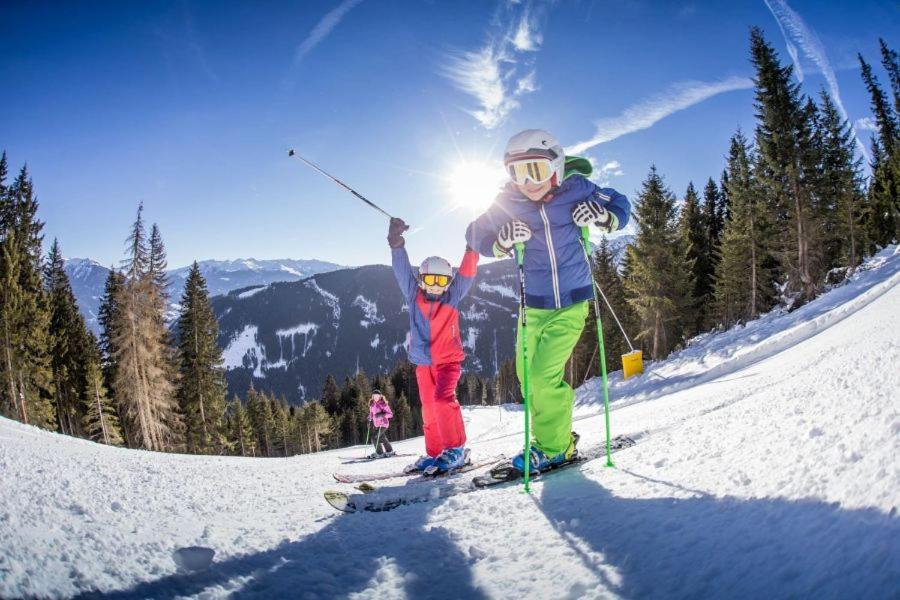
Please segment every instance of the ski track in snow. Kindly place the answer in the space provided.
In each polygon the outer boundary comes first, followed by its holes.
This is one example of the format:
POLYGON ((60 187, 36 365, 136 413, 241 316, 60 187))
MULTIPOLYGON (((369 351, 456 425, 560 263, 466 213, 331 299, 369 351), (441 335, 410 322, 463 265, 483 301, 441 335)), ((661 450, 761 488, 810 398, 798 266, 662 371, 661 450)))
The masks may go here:
MULTIPOLYGON (((769 314, 753 324, 701 339, 641 377, 624 382, 614 373, 611 391, 613 432, 639 438, 639 445, 615 455, 616 469, 597 460, 534 483, 531 496, 511 485, 370 514, 338 514, 321 499, 324 488, 354 490, 333 481, 331 472, 362 473, 400 469, 409 457, 343 466, 339 457, 366 451, 361 447, 283 459, 187 456, 110 448, 0 419, 0 597, 39 596, 63 597, 95 592, 115 597, 222 597, 235 593, 248 597, 683 598, 896 598, 900 583, 900 468, 900 369, 900 254, 895 247, 880 253, 854 280, 791 314, 769 314), (198 564, 197 571, 178 570, 187 557, 198 564), (215 550, 212 565, 206 569, 204 548, 215 550)), ((478 457, 518 451, 522 436, 521 406, 465 408, 469 445, 478 457)), ((598 445, 604 437, 598 381, 580 387, 575 422, 584 446, 598 445)), ((394 444, 399 453, 422 452, 421 438, 394 444)), ((404 493, 403 479, 383 482, 381 494, 404 493)))

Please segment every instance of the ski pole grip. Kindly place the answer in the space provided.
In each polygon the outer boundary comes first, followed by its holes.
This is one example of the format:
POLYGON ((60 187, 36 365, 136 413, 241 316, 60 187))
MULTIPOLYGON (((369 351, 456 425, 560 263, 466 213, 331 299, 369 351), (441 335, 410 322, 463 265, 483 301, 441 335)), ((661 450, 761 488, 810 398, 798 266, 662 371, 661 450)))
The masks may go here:
POLYGON ((524 247, 524 243, 518 241, 515 245, 516 260, 518 265, 523 265, 525 249, 524 247))

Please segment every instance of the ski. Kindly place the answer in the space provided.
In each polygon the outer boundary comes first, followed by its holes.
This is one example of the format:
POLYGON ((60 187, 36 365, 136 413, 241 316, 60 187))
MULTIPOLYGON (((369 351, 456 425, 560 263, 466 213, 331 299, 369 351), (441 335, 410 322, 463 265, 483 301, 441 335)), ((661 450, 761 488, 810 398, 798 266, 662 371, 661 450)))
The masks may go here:
MULTIPOLYGON (((331 506, 340 511, 349 513, 364 512, 387 512, 399 507, 450 497, 458 494, 469 493, 502 484, 521 482, 521 473, 511 468, 504 471, 503 479, 492 478, 490 474, 468 479, 461 485, 451 479, 436 481, 434 486, 416 486, 406 489, 380 489, 366 485, 364 493, 351 495, 340 491, 330 490, 325 492, 325 499, 331 506), (480 486, 474 481, 479 479, 480 486)), ((540 480, 556 472, 602 458, 606 455, 606 445, 590 448, 580 453, 577 459, 569 461, 535 476, 535 480, 540 480)), ((611 453, 634 446, 636 442, 627 436, 619 436, 611 440, 611 453)), ((493 470, 497 473, 508 465, 502 465, 493 470)))
POLYGON ((351 484, 385 480, 404 477, 417 476, 409 480, 409 482, 429 481, 455 474, 460 474, 486 466, 492 465, 503 460, 506 457, 503 455, 496 456, 469 463, 460 469, 456 469, 447 473, 436 473, 432 475, 428 475, 415 470, 411 470, 409 466, 405 467, 402 471, 381 473, 377 474, 357 474, 351 475, 335 473, 332 475, 337 482, 351 484))
MULTIPOLYGON (((483 488, 511 482, 522 481, 523 473, 508 463, 494 468, 487 474, 473 478, 473 485, 477 488, 483 488)), ((604 447, 592 448, 567 461, 552 466, 534 475, 534 479, 537 480, 549 473, 561 470, 587 462, 605 456, 606 448, 604 447)), ((634 446, 636 442, 631 438, 624 436, 618 436, 611 440, 610 447, 611 453, 634 446)))
POLYGON ((370 455, 363 457, 358 457, 354 458, 350 457, 342 457, 342 464, 353 464, 370 462, 387 458, 402 457, 408 457, 415 456, 415 454, 407 453, 389 453, 391 454, 379 455, 370 455))

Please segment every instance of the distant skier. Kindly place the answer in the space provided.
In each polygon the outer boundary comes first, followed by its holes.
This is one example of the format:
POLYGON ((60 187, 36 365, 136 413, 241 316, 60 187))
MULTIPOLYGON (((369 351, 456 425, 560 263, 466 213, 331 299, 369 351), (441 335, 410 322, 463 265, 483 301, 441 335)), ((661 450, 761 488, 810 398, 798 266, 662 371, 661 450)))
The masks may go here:
POLYGON ((419 471, 444 472, 464 466, 468 461, 469 451, 465 448, 466 438, 462 414, 455 392, 465 354, 460 335, 458 305, 470 289, 477 271, 478 254, 470 248, 466 249, 462 262, 455 276, 449 261, 433 255, 422 262, 417 277, 413 272, 405 247, 403 232, 409 228, 402 219, 392 218, 387 239, 392 250, 392 263, 395 275, 407 303, 410 322, 409 360, 417 365, 416 375, 422 408, 426 454, 416 461, 414 469, 419 471))
POLYGON ((394 452, 387 435, 390 420, 394 415, 387 401, 379 390, 375 390, 369 402, 369 410, 368 421, 372 422, 375 429, 374 444, 376 457, 383 457, 392 456, 394 452))
MULTIPOLYGON (((504 165, 511 180, 499 194, 490 208, 467 227, 467 243, 485 256, 511 256, 516 243, 525 244, 525 261, 528 369, 533 436, 530 454, 530 471, 540 471, 573 458, 577 453, 577 435, 572 430, 573 389, 564 381, 564 368, 582 332, 589 309, 588 300, 593 298, 591 272, 582 247, 581 228, 590 225, 603 232, 612 232, 625 226, 629 220, 630 204, 626 197, 612 189, 599 187, 586 178, 591 172, 590 162, 580 157, 566 158, 563 148, 550 133, 540 130, 526 130, 512 137, 505 148, 504 165)), ((525 459, 522 452, 512 460, 512 467, 523 472, 525 459)), ((522 382, 522 358, 517 351, 517 372, 522 382)))

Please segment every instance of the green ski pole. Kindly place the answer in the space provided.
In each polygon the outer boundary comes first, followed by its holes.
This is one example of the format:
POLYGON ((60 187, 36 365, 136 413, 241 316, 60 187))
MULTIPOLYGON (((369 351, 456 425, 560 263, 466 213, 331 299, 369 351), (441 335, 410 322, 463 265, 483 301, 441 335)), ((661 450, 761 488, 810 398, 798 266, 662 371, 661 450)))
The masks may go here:
POLYGON ((525 414, 524 466, 523 476, 525 493, 530 493, 530 449, 531 445, 530 434, 530 410, 527 347, 527 324, 525 300, 524 243, 515 243, 515 250, 519 276, 521 332, 520 336, 522 360, 524 410, 525 414))
MULTIPOLYGON (((611 439, 609 409, 607 369, 601 319, 597 294, 597 288, 593 285, 593 295, 600 360, 603 394, 605 418, 606 440, 607 460, 606 467, 614 467, 611 457, 611 439)), ((589 227, 581 227, 583 248, 589 267, 592 271, 591 277, 593 282, 593 262, 591 258, 589 249, 590 245, 589 232, 589 227)))

